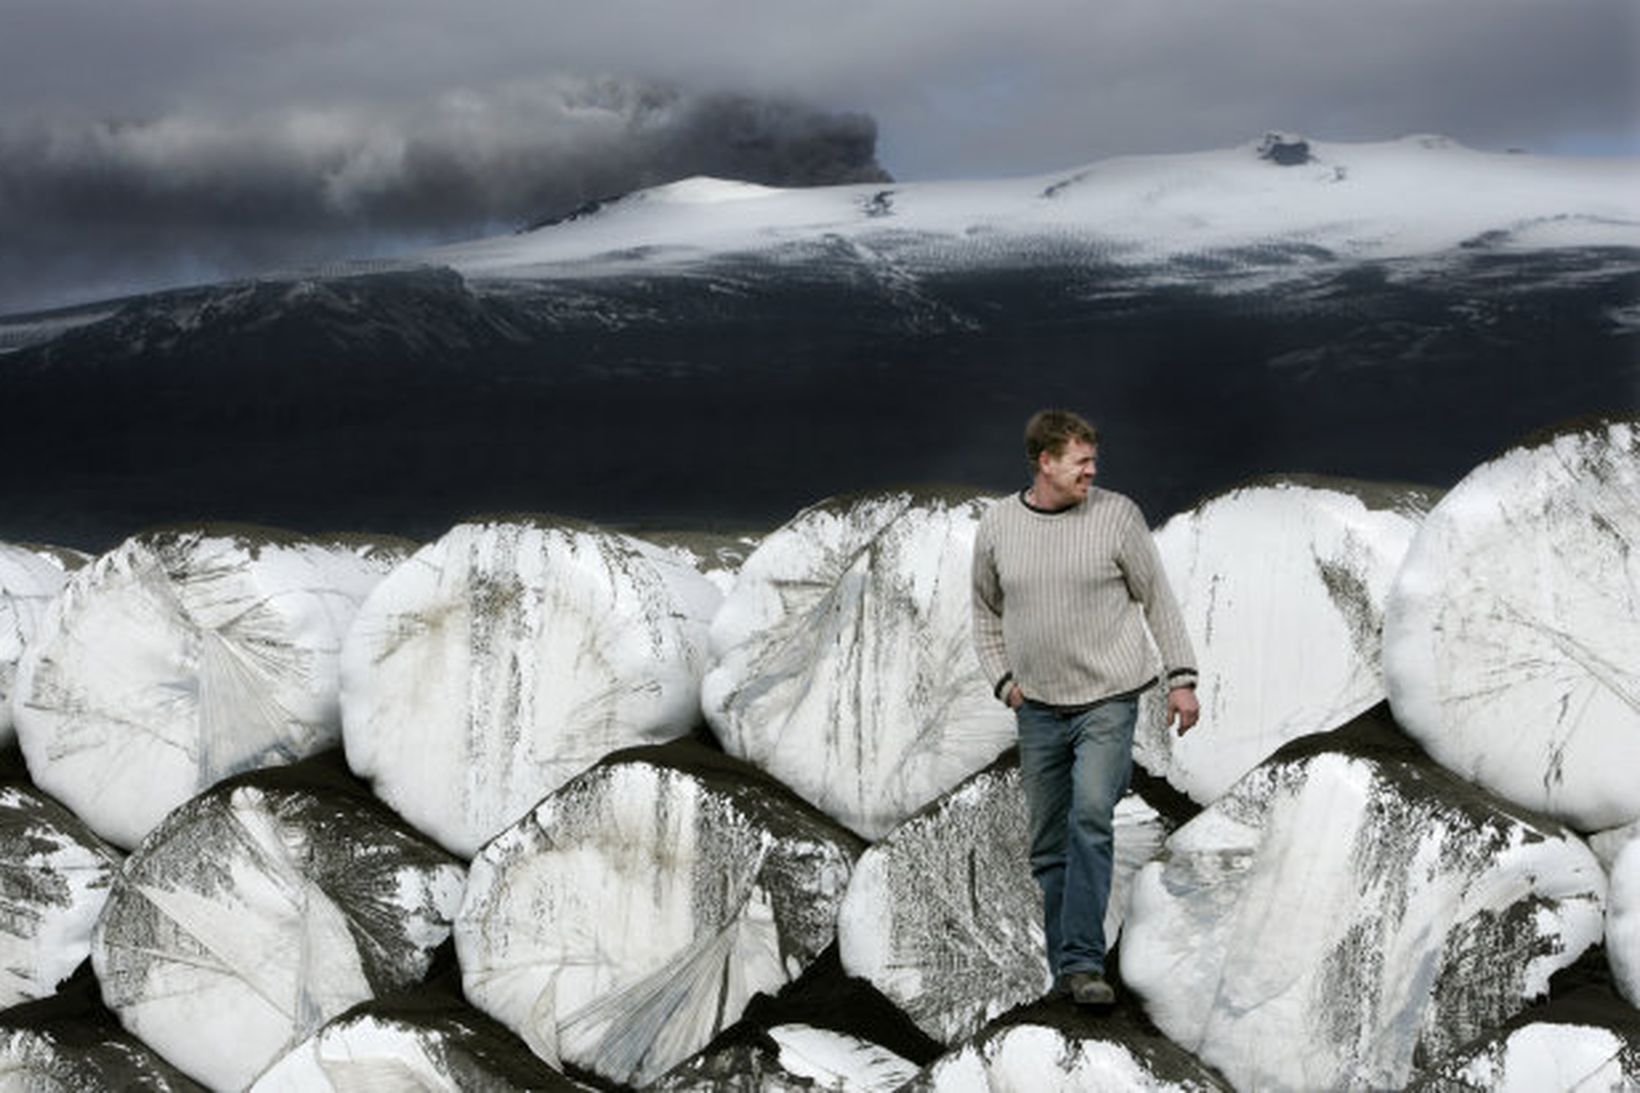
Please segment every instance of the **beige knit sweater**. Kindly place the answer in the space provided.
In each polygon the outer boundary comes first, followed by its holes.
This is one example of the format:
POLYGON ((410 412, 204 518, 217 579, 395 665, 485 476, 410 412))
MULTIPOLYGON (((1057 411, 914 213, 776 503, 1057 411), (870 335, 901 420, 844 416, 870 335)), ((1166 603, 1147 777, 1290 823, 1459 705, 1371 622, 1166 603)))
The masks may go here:
POLYGON ((1194 657, 1182 618, 1139 508, 1125 496, 1094 487, 1084 502, 1052 513, 1028 506, 1022 493, 998 501, 983 516, 977 531, 972 564, 973 631, 980 665, 998 697, 1006 697, 1008 682, 1017 682, 1026 698, 1056 706, 1079 706, 1148 687, 1158 676, 1155 650, 1160 650, 1161 672, 1170 687, 1195 684, 1194 657))

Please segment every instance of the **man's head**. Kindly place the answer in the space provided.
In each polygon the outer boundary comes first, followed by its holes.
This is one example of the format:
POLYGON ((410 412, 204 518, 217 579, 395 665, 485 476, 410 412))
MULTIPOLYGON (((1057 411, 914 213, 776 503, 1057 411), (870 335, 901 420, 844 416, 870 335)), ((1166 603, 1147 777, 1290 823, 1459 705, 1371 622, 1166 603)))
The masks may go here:
POLYGON ((1095 473, 1098 437, 1096 428, 1076 413, 1062 410, 1042 410, 1033 415, 1027 424, 1025 432, 1026 451, 1034 477, 1033 487, 1039 504, 1052 508, 1077 503, 1086 497, 1095 473))
POLYGON ((1081 416, 1071 411, 1045 408, 1033 414, 1026 424, 1024 439, 1027 457, 1033 473, 1038 469, 1040 456, 1044 453, 1054 456, 1061 455, 1067 442, 1076 438, 1097 449, 1098 443, 1097 429, 1081 416))

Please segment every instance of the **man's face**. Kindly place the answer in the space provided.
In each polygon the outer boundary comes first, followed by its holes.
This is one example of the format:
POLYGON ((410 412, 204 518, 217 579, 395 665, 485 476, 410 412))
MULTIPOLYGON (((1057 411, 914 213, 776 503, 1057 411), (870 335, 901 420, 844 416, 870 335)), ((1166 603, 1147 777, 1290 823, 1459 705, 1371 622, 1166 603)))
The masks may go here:
POLYGON ((1048 496, 1042 499, 1050 504, 1064 504, 1085 500, 1095 475, 1097 454, 1096 448, 1084 441, 1075 438, 1068 440, 1059 454, 1043 453, 1039 458, 1038 465, 1044 491, 1048 496))

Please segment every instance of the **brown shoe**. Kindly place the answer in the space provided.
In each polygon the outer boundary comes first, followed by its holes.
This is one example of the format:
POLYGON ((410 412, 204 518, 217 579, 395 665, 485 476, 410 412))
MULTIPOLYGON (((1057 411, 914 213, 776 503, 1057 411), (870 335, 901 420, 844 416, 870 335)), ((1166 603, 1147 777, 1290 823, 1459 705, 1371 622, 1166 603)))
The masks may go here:
POLYGON ((1099 972, 1078 971, 1069 973, 1062 978, 1068 987, 1071 999, 1079 1006, 1109 1006, 1115 1002, 1115 991, 1099 972))

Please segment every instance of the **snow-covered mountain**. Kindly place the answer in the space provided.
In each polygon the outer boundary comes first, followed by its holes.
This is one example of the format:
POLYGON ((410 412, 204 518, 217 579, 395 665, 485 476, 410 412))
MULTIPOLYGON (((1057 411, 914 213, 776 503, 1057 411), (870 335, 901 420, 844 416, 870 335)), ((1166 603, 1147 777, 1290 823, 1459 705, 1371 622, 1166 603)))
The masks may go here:
POLYGON ((1055 264, 1076 255, 1085 263, 1143 270, 1146 285, 1204 281, 1220 292, 1295 280, 1324 263, 1428 258, 1468 250, 1509 253, 1562 248, 1640 246, 1640 171, 1627 160, 1569 160, 1475 152, 1436 135, 1368 145, 1324 144, 1272 133, 1254 145, 1209 153, 1115 158, 1061 173, 998 181, 861 185, 795 190, 706 178, 688 179, 612 201, 542 230, 437 249, 424 256, 474 279, 552 280, 708 268, 728 255, 779 262, 853 258, 910 292, 919 278, 970 268, 1055 264))
POLYGON ((473 512, 552 510, 619 524, 770 524, 819 497, 915 480, 1015 486, 1019 426, 1032 408, 1057 402, 1083 409, 1104 427, 1103 480, 1139 499, 1154 522, 1252 473, 1311 472, 1445 484, 1527 430, 1574 414, 1639 408, 1640 163, 1480 153, 1432 136, 1375 144, 1329 144, 1274 134, 1241 147, 1198 154, 1113 159, 1050 175, 997 181, 849 185, 792 191, 699 177, 622 197, 533 230, 381 262, 305 271, 0 321, 0 397, 13 456, 0 470, 7 535, 104 547, 141 525, 205 514, 315 530, 345 526, 431 537, 473 512))

